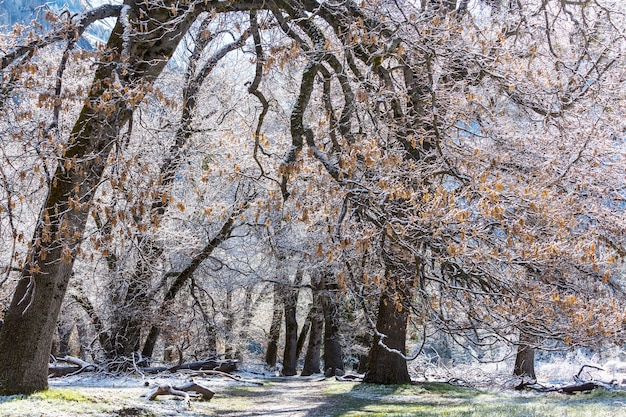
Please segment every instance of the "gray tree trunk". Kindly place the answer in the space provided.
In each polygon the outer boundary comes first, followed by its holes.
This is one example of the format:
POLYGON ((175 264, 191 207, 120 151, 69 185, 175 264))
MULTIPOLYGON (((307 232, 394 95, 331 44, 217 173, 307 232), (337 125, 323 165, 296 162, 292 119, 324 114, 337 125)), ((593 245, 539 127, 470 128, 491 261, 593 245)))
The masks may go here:
POLYGON ((276 366, 277 361, 278 343, 280 336, 283 312, 283 299, 281 285, 279 284, 274 284, 274 300, 273 302, 274 306, 271 324, 270 327, 268 345, 266 350, 265 359, 266 364, 271 367, 276 366))
POLYGON ((320 356, 322 341, 324 321, 323 309, 320 296, 320 291, 323 284, 319 276, 312 279, 313 295, 313 303, 308 317, 310 334, 309 341, 304 361, 303 369, 301 373, 302 376, 308 376, 316 373, 320 373, 320 356))
POLYGON ((296 375, 296 371, 298 358, 297 351, 298 327, 296 316, 299 289, 297 287, 301 282, 302 276, 302 272, 298 270, 295 277, 294 284, 294 288, 285 289, 284 304, 285 330, 285 345, 284 349, 282 375, 287 376, 291 376, 296 375))
POLYGON ((339 317, 338 298, 339 288, 334 277, 331 273, 325 273, 323 284, 323 289, 320 297, 323 308, 324 322, 324 351, 323 355, 324 367, 324 372, 326 376, 331 376, 337 374, 337 371, 343 371, 343 350, 341 344, 341 338, 339 330, 339 317))

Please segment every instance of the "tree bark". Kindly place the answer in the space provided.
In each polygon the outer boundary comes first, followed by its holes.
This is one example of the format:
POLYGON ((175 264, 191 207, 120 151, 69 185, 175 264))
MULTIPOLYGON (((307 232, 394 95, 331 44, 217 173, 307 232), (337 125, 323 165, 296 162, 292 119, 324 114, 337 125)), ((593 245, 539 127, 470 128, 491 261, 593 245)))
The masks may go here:
POLYGON ((302 372, 301 373, 302 376, 308 376, 313 374, 320 373, 320 365, 321 363, 320 356, 322 341, 323 328, 324 326, 323 315, 317 308, 311 319, 309 341, 306 353, 302 372))
POLYGON ((530 337, 526 334, 522 332, 520 335, 520 339, 518 343, 517 353, 513 372, 514 376, 527 377, 532 379, 536 379, 534 364, 535 350, 532 346, 532 337, 530 337))
POLYGON ((269 338, 265 356, 265 361, 267 365, 272 367, 276 366, 277 361, 278 343, 280 336, 283 312, 283 298, 280 284, 274 284, 274 302, 273 300, 274 308, 269 333, 269 338))
POLYGON ((381 340, 381 336, 376 336, 372 347, 369 356, 368 368, 364 380, 366 382, 385 384, 399 384, 411 382, 408 372, 406 361, 401 355, 389 350, 393 349, 404 355, 405 353, 405 345, 407 321, 408 315, 405 310, 399 311, 391 297, 385 293, 381 298, 379 302, 379 309, 376 329, 386 336, 381 340))
POLYGON ((88 96, 88 103, 83 109, 71 133, 59 164, 50 183, 47 197, 40 214, 20 280, 5 318, 4 326, 0 334, 0 395, 27 394, 47 388, 48 359, 57 319, 68 285, 77 251, 86 223, 92 199, 105 167, 108 155, 122 127, 131 117, 130 105, 127 100, 118 96, 113 80, 119 78, 131 91, 153 83, 173 53, 183 35, 187 32, 195 16, 192 12, 180 8, 178 19, 171 19, 171 6, 169 1, 161 6, 126 0, 132 20, 141 19, 142 32, 135 34, 130 43, 124 40, 125 27, 119 19, 111 34, 105 52, 108 56, 96 71, 88 96), (118 70, 123 74, 117 77, 118 70))
POLYGON ((411 280, 402 276, 403 271, 388 264, 386 272, 385 283, 378 305, 378 311, 376 327, 377 332, 369 356, 368 368, 364 378, 364 382, 383 384, 402 384, 411 382, 405 357, 406 352, 405 348, 408 317, 407 303, 410 291, 408 286, 411 280))
POLYGON ((299 289, 296 287, 300 284, 302 277, 302 272, 298 270, 295 277, 294 284, 294 288, 289 288, 285 290, 284 303, 285 327, 285 343, 283 361, 282 375, 287 376, 292 376, 297 374, 297 363, 298 359, 297 352, 298 326, 296 316, 299 289))
POLYGON ((301 354, 308 336, 311 325, 312 316, 314 311, 314 306, 311 307, 299 334, 297 344, 297 355, 299 358, 301 354))
MULTIPOLYGON (((136 271, 129 279, 125 297, 121 304, 116 307, 113 317, 109 340, 112 344, 105 348, 105 354, 108 359, 123 358, 131 358, 140 348, 142 327, 146 320, 149 309, 150 299, 148 295, 151 288, 151 279, 152 275, 151 266, 146 264, 144 261, 139 261, 136 266, 136 271)), ((147 251, 141 251, 146 254, 147 259, 152 259, 156 260, 156 256, 147 253, 147 251)), ((158 250, 156 247, 150 250, 158 250)))
POLYGON ((253 318, 254 309, 252 297, 254 286, 245 287, 245 297, 242 320, 239 326, 239 331, 237 336, 237 340, 234 357, 241 363, 244 359, 244 350, 248 347, 250 340, 249 330, 250 324, 253 318))
POLYGON ((319 276, 312 278, 313 295, 312 300, 312 306, 308 317, 309 329, 310 330, 308 347, 305 356, 303 368, 300 376, 308 376, 313 374, 320 373, 320 356, 324 323, 324 319, 323 308, 321 302, 320 292, 323 284, 319 276))
POLYGON ((343 371, 343 354, 339 329, 339 311, 337 303, 339 288, 334 278, 331 273, 326 273, 324 278, 323 289, 321 295, 321 303, 323 308, 324 322, 324 351, 323 355, 325 376, 330 376, 335 375, 338 370, 343 371))

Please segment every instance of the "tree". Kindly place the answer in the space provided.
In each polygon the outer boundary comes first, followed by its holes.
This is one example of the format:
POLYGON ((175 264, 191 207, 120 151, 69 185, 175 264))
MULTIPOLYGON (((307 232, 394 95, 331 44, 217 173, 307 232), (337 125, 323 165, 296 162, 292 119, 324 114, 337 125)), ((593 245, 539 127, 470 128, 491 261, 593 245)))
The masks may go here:
MULTIPOLYGON (((93 194, 105 168, 108 154, 124 126, 132 115, 132 108, 138 104, 147 89, 160 74, 182 38, 187 32, 198 12, 188 5, 172 9, 169 4, 154 5, 150 3, 127 1, 120 10, 120 16, 107 43, 106 52, 107 61, 98 67, 88 94, 87 102, 76 122, 61 156, 61 160, 52 177, 48 193, 23 271, 23 276, 17 287, 0 336, 0 353, 4 358, 0 371, 0 391, 4 394, 32 392, 47 388, 47 365, 53 332, 70 277, 72 268, 87 219, 93 194)), ((36 44, 19 55, 30 53, 36 44)), ((223 10, 230 6, 217 4, 223 10)), ((3 56, 3 68, 7 59, 3 56)))

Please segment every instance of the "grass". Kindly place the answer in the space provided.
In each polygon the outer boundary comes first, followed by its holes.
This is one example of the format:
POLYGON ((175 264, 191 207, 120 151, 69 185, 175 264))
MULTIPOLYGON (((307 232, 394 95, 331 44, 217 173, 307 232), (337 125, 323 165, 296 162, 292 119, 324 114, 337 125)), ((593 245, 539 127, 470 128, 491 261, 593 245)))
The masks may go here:
POLYGON ((93 399, 75 390, 67 389, 59 389, 53 388, 38 392, 26 398, 30 400, 54 402, 93 402, 93 399))
POLYGON ((138 398, 142 391, 138 389, 119 389, 83 387, 68 387, 66 388, 52 388, 26 396, 17 395, 8 397, 0 397, 0 417, 77 417, 81 416, 100 417, 156 417, 160 415, 154 412, 152 405, 138 398))
MULTIPOLYGON (((339 382, 328 380, 320 384, 322 402, 312 399, 310 408, 304 412, 298 410, 302 416, 357 417, 423 417, 499 417, 503 416, 522 417, 626 417, 626 393, 619 393, 597 390, 590 394, 581 394, 569 396, 556 393, 548 394, 484 391, 442 383, 428 383, 409 385, 392 386, 339 382)), ((214 405, 217 415, 236 416, 238 410, 255 410, 255 404, 261 404, 271 398, 280 401, 276 393, 268 392, 268 387, 233 387, 225 390, 214 405)), ((287 400, 284 415, 292 415, 287 407, 294 405, 287 400)))
POLYGON ((317 379, 304 380, 298 377, 285 381, 269 381, 262 386, 215 385, 216 395, 211 402, 192 401, 191 409, 185 408, 182 402, 167 396, 151 402, 139 397, 146 387, 129 388, 75 387, 54 388, 28 396, 0 397, 0 417, 76 417, 80 416, 103 417, 161 417, 174 415, 188 417, 210 416, 275 415, 309 417, 493 417, 626 417, 626 393, 596 390, 590 394, 581 394, 569 396, 555 393, 545 394, 487 391, 430 382, 412 385, 386 386, 317 379))
POLYGON ((395 416, 412 417, 432 416, 473 417, 494 417, 498 416, 527 417, 611 417, 626 416, 626 393, 617 393, 598 390, 591 394, 581 394, 570 396, 559 394, 522 394, 510 392, 490 392, 438 383, 421 384, 392 387, 369 386, 365 384, 355 385, 351 389, 332 393, 337 398, 341 409, 333 416, 340 417, 391 417, 395 416))

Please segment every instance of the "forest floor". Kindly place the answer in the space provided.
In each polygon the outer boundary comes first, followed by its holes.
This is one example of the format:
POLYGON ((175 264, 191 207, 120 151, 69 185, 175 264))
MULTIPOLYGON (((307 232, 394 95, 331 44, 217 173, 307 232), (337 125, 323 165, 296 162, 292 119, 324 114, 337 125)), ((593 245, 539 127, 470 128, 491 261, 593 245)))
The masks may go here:
POLYGON ((145 378, 136 377, 114 378, 95 375, 78 375, 51 380, 51 390, 26 397, 17 396, 0 397, 0 416, 15 417, 153 417, 176 416, 189 417, 212 416, 242 417, 263 416, 304 417, 409 416, 434 416, 493 417, 497 416, 536 417, 626 417, 626 393, 597 390, 590 394, 567 395, 555 393, 521 393, 511 390, 466 388, 439 382, 429 382, 398 386, 380 386, 355 382, 341 382, 323 376, 282 378, 276 377, 252 378, 247 374, 241 382, 218 377, 194 379, 216 392, 216 396, 210 401, 192 400, 189 407, 179 397, 161 396, 154 402, 140 396, 148 391, 146 382, 152 386, 165 383, 177 384, 187 380, 182 376, 145 378))

